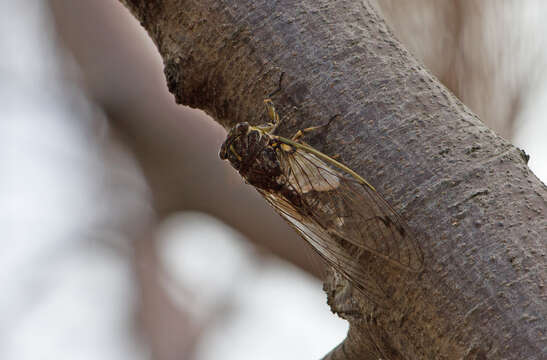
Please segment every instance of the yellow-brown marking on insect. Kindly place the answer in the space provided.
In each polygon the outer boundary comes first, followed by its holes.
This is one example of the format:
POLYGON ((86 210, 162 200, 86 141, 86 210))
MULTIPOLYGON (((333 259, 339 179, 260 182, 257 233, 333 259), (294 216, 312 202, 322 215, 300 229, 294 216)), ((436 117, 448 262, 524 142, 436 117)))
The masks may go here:
POLYGON ((294 148, 290 145, 283 143, 281 143, 280 146, 281 150, 285 151, 286 152, 293 152, 294 150, 294 148))
POLYGON ((230 145, 230 151, 235 155, 238 160, 238 161, 242 161, 242 159, 240 155, 236 152, 234 147, 232 146, 234 145, 230 145))

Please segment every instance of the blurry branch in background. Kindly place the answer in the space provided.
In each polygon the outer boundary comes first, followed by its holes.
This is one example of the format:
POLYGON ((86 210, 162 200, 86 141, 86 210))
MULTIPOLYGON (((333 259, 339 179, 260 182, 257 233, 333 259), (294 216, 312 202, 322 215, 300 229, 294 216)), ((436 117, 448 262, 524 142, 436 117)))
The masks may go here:
MULTIPOLYGON (((161 60, 154 53, 156 48, 142 49, 143 45, 152 43, 133 30, 135 21, 121 4, 110 1, 74 2, 50 0, 60 38, 78 63, 78 70, 89 96, 105 111, 115 139, 127 145, 126 150, 137 159, 150 190, 158 224, 174 213, 186 210, 193 210, 211 214, 236 229, 259 245, 311 273, 320 274, 319 260, 310 261, 310 250, 284 224, 256 195, 247 189, 228 167, 219 166, 218 150, 225 132, 201 112, 182 108, 174 104, 161 76, 161 60), (234 211, 234 204, 248 203, 244 211, 234 211)), ((165 274, 158 259, 155 229, 151 228, 150 233, 133 239, 133 260, 140 289, 139 320, 154 359, 192 358, 197 338, 209 323, 198 324, 192 321, 193 309, 186 309, 174 304, 164 285, 165 274)))
POLYGON ((109 116, 111 124, 131 149, 138 160, 152 192, 154 205, 161 220, 178 211, 185 210, 195 210, 213 215, 272 252, 311 273, 320 274, 316 261, 310 262, 308 249, 287 226, 281 227, 282 220, 270 212, 266 205, 234 176, 229 166, 219 166, 218 149, 224 136, 224 131, 201 111, 195 111, 175 105, 166 89, 165 80, 158 77, 157 72, 161 70, 161 60, 151 55, 151 49, 142 49, 143 44, 152 44, 134 31, 134 24, 129 24, 126 10, 120 5, 109 1, 77 2, 51 0, 59 32, 64 42, 77 61, 91 96, 102 106, 109 116), (236 202, 245 202, 250 207, 242 211, 232 211, 236 202))
MULTIPOLYGON (((226 128, 238 121, 261 122, 262 100, 276 86, 281 72, 286 74, 282 92, 275 100, 282 115, 292 114, 282 131, 289 133, 331 117, 332 112, 342 113, 344 118, 329 129, 327 145, 316 144, 321 151, 340 154, 342 159, 373 183, 411 221, 426 254, 426 270, 417 280, 378 265, 374 276, 400 287, 397 293, 400 307, 379 310, 355 293, 352 298, 331 296, 332 309, 351 314, 351 333, 340 352, 361 359, 369 355, 395 358, 535 358, 544 347, 541 336, 546 303, 540 285, 545 283, 545 258, 540 256, 541 237, 545 230, 540 214, 545 214, 545 188, 528 170, 519 152, 484 126, 400 47, 368 4, 338 1, 334 7, 327 2, 305 1, 285 6, 265 3, 218 2, 185 3, 181 9, 178 1, 160 1, 151 6, 143 2, 124 1, 155 42, 164 60, 168 85, 178 102, 204 109, 226 128)), ((191 171, 208 173, 208 168, 191 169, 178 183, 156 174, 185 165, 171 162, 169 152, 153 157, 141 147, 138 153, 146 171, 160 212, 167 213, 176 207, 177 195, 191 183, 191 171)), ((142 121, 127 119, 123 128, 130 143, 152 131, 161 131, 160 141, 177 143, 177 133, 155 127, 154 113, 142 116, 142 121)), ((464 67, 456 62, 458 47, 449 45, 437 53, 449 62, 442 62, 438 74, 458 92, 475 77, 454 79, 451 69, 464 67)), ((502 108, 486 105, 482 116, 506 119, 496 126, 500 133, 510 134, 520 94, 516 90, 502 108)), ((232 213, 239 197, 219 192, 206 209, 214 213, 220 208, 232 213)), ((462 11, 447 22, 463 32, 462 11)), ((199 132, 200 125, 185 123, 185 132, 199 132)), ((145 98, 140 96, 127 102, 134 108, 145 98)), ((192 143, 193 154, 201 154, 204 148, 192 143)), ((486 99, 472 95, 479 109, 486 99)), ((270 236, 272 244, 285 236, 270 236)), ((205 178, 218 179, 220 174, 211 173, 205 178)), ((389 3, 385 1, 383 10, 389 15, 389 3)), ((217 189, 211 180, 209 191, 217 189)))
POLYGON ((526 34, 521 31, 507 31, 515 26, 524 10, 519 2, 501 4, 495 1, 449 1, 415 0, 411 2, 402 2, 395 0, 377 0, 377 5, 397 37, 445 85, 465 104, 471 108, 486 124, 500 135, 508 139, 513 137, 516 119, 525 87, 531 82, 531 62, 537 53, 532 46, 527 50, 524 46, 526 34))

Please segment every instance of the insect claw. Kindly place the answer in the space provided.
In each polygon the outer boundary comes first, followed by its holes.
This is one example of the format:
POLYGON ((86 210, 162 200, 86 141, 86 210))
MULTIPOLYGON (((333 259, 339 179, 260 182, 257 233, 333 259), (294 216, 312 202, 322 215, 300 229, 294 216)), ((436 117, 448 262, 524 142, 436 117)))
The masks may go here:
POLYGON ((273 92, 268 95, 268 98, 270 98, 272 97, 281 90, 282 86, 282 82, 285 72, 282 72, 280 76, 278 85, 277 89, 273 91, 273 92))
POLYGON ((329 121, 325 124, 321 126, 328 127, 334 119, 342 115, 338 114, 337 114, 335 115, 329 119, 329 121))

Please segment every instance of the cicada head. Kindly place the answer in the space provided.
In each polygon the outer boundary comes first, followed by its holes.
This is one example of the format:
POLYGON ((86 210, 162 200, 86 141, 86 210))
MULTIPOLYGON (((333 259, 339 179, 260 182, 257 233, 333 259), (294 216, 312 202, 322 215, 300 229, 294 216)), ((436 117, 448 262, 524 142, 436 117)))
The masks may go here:
POLYGON ((244 161, 248 156, 248 143, 247 136, 250 126, 247 122, 242 122, 234 126, 229 132, 226 139, 222 145, 219 155, 222 160, 228 160, 236 170, 240 170, 244 161))
POLYGON ((270 136, 263 128, 251 126, 247 122, 242 122, 233 127, 228 134, 226 139, 222 145, 219 155, 221 159, 228 160, 235 169, 252 185, 263 188, 273 186, 281 172, 280 165, 276 155, 276 151, 271 145, 272 140, 270 136))

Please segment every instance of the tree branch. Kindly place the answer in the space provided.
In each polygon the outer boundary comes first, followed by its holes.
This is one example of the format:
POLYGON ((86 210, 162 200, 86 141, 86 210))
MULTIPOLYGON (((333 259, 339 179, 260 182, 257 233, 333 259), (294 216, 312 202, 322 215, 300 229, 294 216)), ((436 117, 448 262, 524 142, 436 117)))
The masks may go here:
POLYGON ((155 42, 164 60, 167 82, 178 103, 202 109, 227 128, 242 120, 256 124, 264 122, 263 99, 276 88, 283 73, 282 89, 273 98, 284 121, 279 133, 288 135, 301 128, 321 124, 336 114, 342 114, 323 134, 312 139, 310 144, 326 154, 339 154, 344 163, 366 178, 409 221, 425 253, 425 270, 418 276, 393 269, 371 255, 367 268, 374 279, 389 286, 394 306, 388 309, 375 306, 357 292, 348 290, 344 280, 335 274, 329 277, 326 287, 332 309, 350 321, 351 329, 346 341, 331 354, 331 358, 452 359, 543 359, 547 348, 546 331, 547 297, 545 289, 547 276, 545 243, 547 203, 545 186, 529 170, 521 152, 489 129, 410 55, 393 36, 368 2, 311 0, 291 1, 236 1, 124 0, 126 5, 140 21, 155 42))

